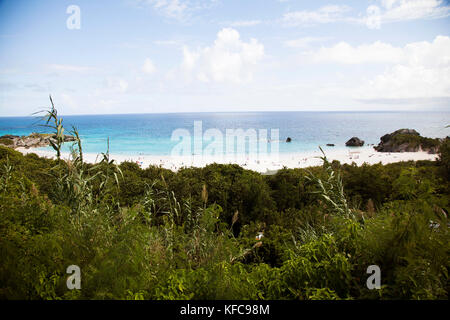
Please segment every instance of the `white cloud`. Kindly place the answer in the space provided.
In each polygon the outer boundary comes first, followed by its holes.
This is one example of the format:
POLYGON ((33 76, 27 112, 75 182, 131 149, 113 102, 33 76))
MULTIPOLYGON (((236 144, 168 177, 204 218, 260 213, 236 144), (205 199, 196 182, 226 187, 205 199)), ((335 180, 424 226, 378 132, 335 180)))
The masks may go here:
POLYGON ((127 81, 121 78, 115 77, 109 77, 107 78, 106 79, 106 84, 107 88, 120 93, 125 93, 127 90, 129 85, 127 81))
POLYGON ((381 0, 382 5, 388 9, 391 9, 393 5, 397 2, 399 1, 397 0, 381 0))
POLYGON ((367 8, 367 15, 363 20, 370 29, 379 29, 383 23, 387 23, 412 20, 421 19, 437 19, 450 16, 450 6, 444 5, 444 1, 440 0, 382 0, 378 1, 380 6, 372 5, 367 8))
POLYGON ((371 80, 363 91, 365 96, 372 99, 379 98, 400 99, 446 97, 450 97, 450 37, 442 36, 437 36, 432 43, 428 41, 412 43, 407 45, 403 48, 404 56, 401 62, 393 66, 383 73, 371 80))
POLYGON ((310 53, 309 56, 312 62, 320 63, 325 62, 345 64, 379 63, 394 63, 402 61, 404 58, 404 50, 382 42, 378 41, 371 44, 365 44, 354 47, 345 42, 341 42, 331 47, 321 47, 318 51, 310 53))
POLYGON ((344 73, 341 78, 323 82, 311 93, 315 96, 319 96, 323 99, 335 99, 335 101, 344 101, 349 98, 355 101, 380 105, 391 104, 401 104, 412 107, 423 106, 435 106, 438 102, 447 104, 450 99, 450 37, 444 36, 437 36, 432 42, 426 41, 410 43, 402 47, 394 47, 389 44, 378 42, 366 45, 352 46, 344 42, 329 48, 323 48, 314 53, 310 53, 311 57, 317 56, 316 61, 340 63, 344 64, 365 63, 385 63, 384 71, 369 77, 366 72, 361 77, 346 77, 344 73))
POLYGON ((443 0, 375 0, 375 2, 367 7, 365 15, 361 16, 353 16, 349 15, 352 8, 345 5, 329 5, 321 7, 316 10, 302 10, 285 13, 282 18, 282 23, 287 26, 308 26, 327 23, 344 22, 360 24, 364 24, 371 29, 379 29, 382 24, 403 21, 422 19, 438 19, 450 16, 450 6, 447 1, 443 0))
POLYGON ((156 40, 155 39, 154 44, 162 46, 180 46, 181 44, 181 42, 176 40, 156 40))
POLYGON ((143 66, 142 69, 144 73, 151 74, 155 72, 156 70, 156 69, 151 59, 149 58, 146 58, 143 66))
POLYGON ((330 38, 324 37, 304 37, 302 38, 301 38, 290 40, 285 41, 284 44, 286 47, 299 48, 306 48, 310 46, 311 44, 328 40, 330 38))
POLYGON ((229 25, 232 27, 248 27, 258 25, 262 23, 260 20, 243 20, 241 21, 235 21, 230 23, 229 25))
POLYGON ((439 69, 433 68, 426 68, 422 66, 400 65, 396 65, 386 72, 378 76, 374 79, 370 81, 368 86, 364 89, 365 93, 361 95, 367 99, 377 99, 381 98, 388 99, 402 99, 421 98, 444 97, 450 97, 450 84, 448 80, 449 68, 444 69, 446 73, 439 69))
POLYGON ((241 83, 251 81, 254 67, 264 56, 264 46, 255 39, 251 38, 249 42, 242 41, 239 34, 235 29, 229 28, 223 28, 217 35, 217 37, 212 46, 203 47, 196 50, 192 50, 187 47, 182 48, 184 57, 182 67, 186 73, 203 82, 224 82, 241 83))
POLYGON ((159 13, 167 17, 172 18, 182 18, 187 8, 186 1, 174 0, 141 0, 137 2, 144 4, 149 5, 155 9, 159 13))
POLYGON ((381 11, 379 7, 374 5, 372 5, 368 7, 366 11, 367 15, 365 18, 363 18, 362 22, 366 24, 366 26, 370 29, 380 29, 381 25, 381 11))
POLYGON ((91 70, 91 69, 92 68, 88 67, 73 65, 68 65, 54 64, 50 64, 52 65, 48 65, 47 68, 53 71, 62 72, 73 72, 80 73, 85 72, 91 70))
POLYGON ((283 21, 285 25, 292 26, 311 25, 329 23, 348 20, 347 19, 344 14, 352 10, 350 7, 345 5, 327 5, 313 11, 306 10, 289 12, 283 15, 282 21, 283 21))
POLYGON ((399 63, 413 66, 436 67, 444 67, 450 65, 450 38, 446 36, 437 36, 433 42, 416 42, 408 44, 403 47, 395 47, 388 43, 378 41, 368 44, 364 44, 357 46, 353 46, 345 42, 340 42, 330 47, 323 47, 315 51, 309 51, 302 56, 309 58, 308 62, 319 63, 356 64, 371 63, 385 63, 394 64, 399 63))
POLYGON ((189 14, 195 11, 208 8, 214 5, 218 0, 136 0, 137 4, 150 6, 160 14, 167 17, 181 20, 186 18, 189 14))

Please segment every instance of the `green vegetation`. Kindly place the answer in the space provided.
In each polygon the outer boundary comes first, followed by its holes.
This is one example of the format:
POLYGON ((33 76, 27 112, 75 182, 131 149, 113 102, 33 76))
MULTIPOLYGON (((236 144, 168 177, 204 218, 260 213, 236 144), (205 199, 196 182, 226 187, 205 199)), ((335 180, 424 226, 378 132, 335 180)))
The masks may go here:
POLYGON ((398 145, 407 144, 411 147, 414 148, 419 148, 421 145, 424 149, 428 149, 434 147, 438 147, 439 145, 439 139, 434 138, 436 139, 426 137, 418 136, 410 134, 397 134, 392 137, 392 142, 394 145, 398 145))
POLYGON ((13 145, 13 141, 10 139, 4 138, 0 138, 0 144, 3 145, 7 146, 11 146, 13 145))
MULTIPOLYGON (((305 169, 283 169, 273 175, 265 176, 234 165, 210 165, 203 168, 185 168, 176 173, 154 166, 144 169, 128 161, 117 166, 105 152, 101 163, 94 165, 83 162, 80 139, 73 143, 71 161, 43 159, 33 154, 24 155, 5 147, 0 148, 0 299, 448 299, 449 243, 449 143, 446 139, 440 149, 440 160, 399 163, 387 165, 344 165, 324 159, 324 166, 305 169), (66 267, 77 264, 81 269, 81 290, 68 290, 66 286, 66 267), (366 286, 368 265, 378 265, 381 269, 381 290, 369 290, 366 286), (255 238, 261 231, 263 238, 255 238)), ((52 112, 56 133, 64 131, 56 112, 52 112)), ((60 144, 55 142, 54 147, 59 156, 60 144)), ((75 127, 72 134, 78 137, 75 127)))

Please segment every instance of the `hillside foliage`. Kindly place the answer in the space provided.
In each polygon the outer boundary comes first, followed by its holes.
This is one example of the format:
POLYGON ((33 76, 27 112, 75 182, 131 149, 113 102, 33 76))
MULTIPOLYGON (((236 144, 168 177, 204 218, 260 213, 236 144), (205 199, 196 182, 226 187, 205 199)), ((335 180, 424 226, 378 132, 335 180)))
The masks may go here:
MULTIPOLYGON (((304 169, 283 169, 272 175, 261 175, 238 166, 213 164, 202 168, 182 168, 177 173, 154 166, 142 170, 136 163, 126 162, 117 165, 105 151, 102 161, 94 165, 83 162, 81 142, 78 138, 73 145, 71 160, 61 160, 58 143, 54 145, 58 160, 43 159, 33 154, 25 155, 5 147, 0 148, 0 299, 449 299, 449 223, 447 215, 450 207, 449 160, 448 138, 443 144, 439 161, 404 162, 387 165, 342 165, 335 161, 330 164, 325 157, 323 166, 304 169), (81 290, 68 290, 66 269, 71 264, 81 268, 81 290), (367 269, 372 264, 381 268, 381 289, 369 290, 366 285, 367 269)), ((57 116, 53 112, 56 134, 61 133, 57 116)))

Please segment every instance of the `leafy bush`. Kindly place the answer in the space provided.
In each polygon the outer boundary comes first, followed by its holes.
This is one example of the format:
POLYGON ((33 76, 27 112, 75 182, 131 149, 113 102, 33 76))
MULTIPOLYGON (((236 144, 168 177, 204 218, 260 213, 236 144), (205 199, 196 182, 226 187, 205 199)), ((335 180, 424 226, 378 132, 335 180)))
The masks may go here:
POLYGON ((4 138, 0 138, 0 144, 3 145, 8 146, 12 146, 14 144, 12 140, 10 139, 4 138))
MULTIPOLYGON (((440 145, 440 159, 437 163, 428 161, 356 166, 328 162, 324 156, 324 166, 305 169, 284 169, 271 176, 264 176, 237 166, 213 164, 202 168, 183 168, 177 173, 153 166, 143 170, 133 163, 115 164, 105 152, 101 164, 94 165, 83 162, 81 140, 74 142, 70 161, 44 159, 32 154, 26 156, 0 145, 0 299, 448 299, 449 241, 449 198, 448 138, 440 145), (82 289, 70 291, 66 286, 66 268, 71 264, 79 265, 82 273, 82 289), (379 265, 382 273, 380 290, 369 290, 366 285, 367 269, 371 265, 379 265)), ((62 123, 53 109, 52 118, 56 132, 63 133, 62 123)))

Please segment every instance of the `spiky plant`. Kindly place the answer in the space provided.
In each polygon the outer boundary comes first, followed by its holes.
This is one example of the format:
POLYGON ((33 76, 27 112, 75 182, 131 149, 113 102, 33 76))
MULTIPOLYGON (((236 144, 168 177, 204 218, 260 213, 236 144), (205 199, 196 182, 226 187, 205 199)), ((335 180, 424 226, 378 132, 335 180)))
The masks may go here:
POLYGON ((58 174, 55 187, 55 192, 58 199, 69 206, 74 213, 79 213, 84 210, 89 210, 89 208, 95 201, 93 193, 93 181, 100 178, 100 198, 107 192, 106 187, 111 179, 114 178, 118 189, 119 185, 119 176, 123 176, 120 169, 114 160, 110 160, 109 149, 109 139, 108 137, 107 152, 102 154, 103 158, 100 163, 88 169, 84 165, 82 143, 77 128, 72 126, 71 134, 76 138, 71 148, 71 157, 64 162, 61 161, 61 149, 64 142, 64 132, 63 119, 59 116, 51 95, 50 96, 51 108, 46 111, 46 115, 42 118, 45 122, 44 127, 51 128, 54 133, 53 138, 49 141, 56 153, 58 164, 54 169, 58 174))
POLYGON ((344 192, 343 181, 340 172, 334 170, 321 147, 319 147, 323 155, 320 159, 322 159, 323 163, 323 167, 325 171, 326 175, 325 179, 321 179, 309 171, 309 175, 305 177, 312 182, 318 187, 318 191, 314 191, 331 207, 331 212, 340 216, 346 217, 350 217, 352 213, 350 209, 344 192))
POLYGON ((72 126, 71 135, 72 133, 75 138, 75 141, 73 145, 74 147, 76 144, 77 150, 77 155, 80 162, 83 163, 83 155, 81 139, 78 132, 77 128, 74 126, 72 126))
MULTIPOLYGON (((49 110, 44 111, 46 114, 42 118, 45 122, 43 126, 52 129, 54 133, 53 139, 49 139, 50 144, 57 154, 58 161, 60 160, 61 154, 61 149, 64 142, 64 128, 62 123, 63 119, 59 117, 52 98, 49 94, 50 103, 51 101, 51 106, 49 110)), ((41 113, 42 111, 37 112, 41 113)))
POLYGON ((101 153, 102 159, 98 165, 94 166, 91 170, 95 171, 99 168, 101 168, 100 173, 101 180, 100 185, 101 194, 102 193, 106 192, 106 188, 111 179, 114 179, 117 189, 118 190, 120 186, 119 181, 119 177, 123 178, 123 174, 120 168, 114 159, 110 159, 109 146, 109 136, 107 139, 107 149, 106 153, 101 153))

